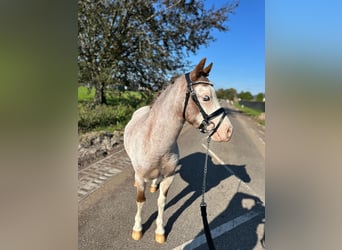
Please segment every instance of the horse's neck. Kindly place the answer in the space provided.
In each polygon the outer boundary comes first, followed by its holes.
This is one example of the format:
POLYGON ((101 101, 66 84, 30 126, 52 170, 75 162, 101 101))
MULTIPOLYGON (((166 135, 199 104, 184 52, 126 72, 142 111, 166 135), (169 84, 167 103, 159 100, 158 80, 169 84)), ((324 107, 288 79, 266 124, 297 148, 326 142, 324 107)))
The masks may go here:
POLYGON ((148 118, 148 122, 150 131, 150 141, 154 143, 162 151, 169 150, 176 141, 179 135, 184 123, 184 121, 180 115, 181 106, 184 104, 183 97, 181 93, 181 85, 177 86, 170 86, 166 93, 160 95, 153 105, 148 118))

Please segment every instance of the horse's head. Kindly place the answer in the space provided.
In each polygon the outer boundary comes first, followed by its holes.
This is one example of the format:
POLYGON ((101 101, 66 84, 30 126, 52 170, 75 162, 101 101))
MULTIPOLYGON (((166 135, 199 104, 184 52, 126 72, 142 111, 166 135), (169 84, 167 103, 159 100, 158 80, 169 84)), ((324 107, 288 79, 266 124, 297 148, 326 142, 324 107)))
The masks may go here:
POLYGON ((207 131, 214 141, 229 141, 232 134, 233 128, 225 110, 221 107, 217 98, 215 90, 212 83, 207 78, 212 67, 212 63, 204 68, 206 59, 204 57, 195 68, 194 70, 189 73, 185 74, 185 79, 187 83, 187 91, 183 113, 183 117, 191 124, 195 127, 200 129, 202 133, 207 131))

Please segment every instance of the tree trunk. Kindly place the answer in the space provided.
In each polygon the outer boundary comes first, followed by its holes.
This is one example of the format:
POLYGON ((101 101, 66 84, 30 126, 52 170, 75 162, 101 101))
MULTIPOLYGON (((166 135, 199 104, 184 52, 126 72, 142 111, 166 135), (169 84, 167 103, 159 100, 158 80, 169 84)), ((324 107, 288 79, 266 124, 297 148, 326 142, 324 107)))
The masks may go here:
POLYGON ((102 82, 96 86, 95 97, 95 104, 107 104, 107 101, 105 95, 105 86, 104 82, 102 82))

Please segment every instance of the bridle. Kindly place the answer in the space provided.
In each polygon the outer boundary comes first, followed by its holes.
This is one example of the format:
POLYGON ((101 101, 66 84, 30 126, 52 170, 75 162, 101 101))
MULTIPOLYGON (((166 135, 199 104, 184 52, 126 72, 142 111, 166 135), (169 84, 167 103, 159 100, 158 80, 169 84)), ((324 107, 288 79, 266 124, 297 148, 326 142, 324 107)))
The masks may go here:
POLYGON ((203 118, 203 120, 198 128, 202 133, 206 133, 211 132, 209 136, 209 138, 215 133, 221 124, 224 118, 227 114, 224 108, 221 107, 212 113, 208 115, 204 110, 201 105, 193 88, 194 85, 200 84, 204 84, 212 86, 214 85, 210 82, 206 81, 197 81, 195 82, 191 81, 190 77, 190 73, 186 73, 185 76, 187 84, 187 89, 184 107, 183 112, 183 117, 185 120, 185 114, 189 99, 190 95, 192 99, 199 109, 200 112, 203 118), (215 125, 211 120, 220 115, 221 115, 221 118, 216 126, 215 125), (214 128, 211 130, 207 129, 210 124, 214 124, 214 128))

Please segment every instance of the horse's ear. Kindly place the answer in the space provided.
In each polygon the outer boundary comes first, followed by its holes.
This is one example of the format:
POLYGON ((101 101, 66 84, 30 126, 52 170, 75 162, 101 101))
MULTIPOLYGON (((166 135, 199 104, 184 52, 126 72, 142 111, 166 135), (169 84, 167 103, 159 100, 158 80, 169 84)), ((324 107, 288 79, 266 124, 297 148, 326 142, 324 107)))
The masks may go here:
POLYGON ((209 71, 210 72, 213 65, 213 63, 210 63, 207 67, 203 69, 203 73, 207 76, 209 75, 209 71))
POLYGON ((206 58, 203 58, 196 67, 190 74, 190 76, 192 81, 196 81, 201 75, 201 72, 203 72, 203 68, 205 64, 206 60, 206 58))

